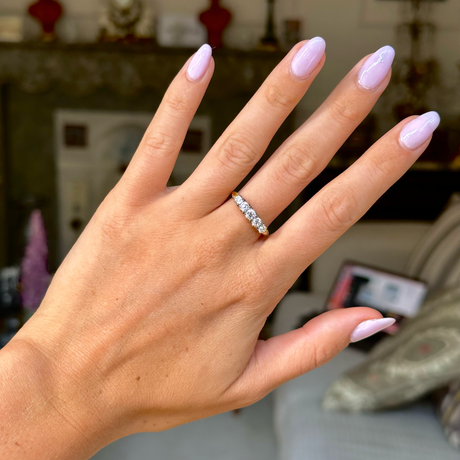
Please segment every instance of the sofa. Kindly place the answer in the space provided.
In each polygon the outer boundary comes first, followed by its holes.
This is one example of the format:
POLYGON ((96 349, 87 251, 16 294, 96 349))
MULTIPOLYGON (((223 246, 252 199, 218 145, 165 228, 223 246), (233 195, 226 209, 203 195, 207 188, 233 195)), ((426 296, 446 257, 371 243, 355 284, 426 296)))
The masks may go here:
MULTIPOLYGON (((364 361, 367 354, 354 348, 349 347, 324 366, 283 385, 274 392, 274 422, 279 449, 279 460, 389 460, 459 460, 460 453, 447 442, 433 405, 428 401, 420 401, 402 408, 373 413, 357 414, 324 411, 321 406, 325 391, 340 375, 364 361)), ((314 262, 311 268, 311 292, 290 291, 277 307, 273 331, 275 336, 298 327, 303 317, 323 311, 326 298, 341 264, 345 260, 352 260, 427 280, 432 291, 443 288, 445 284, 460 283, 460 200, 455 196, 449 209, 457 207, 457 212, 445 212, 435 224, 404 222, 358 223, 314 262)))

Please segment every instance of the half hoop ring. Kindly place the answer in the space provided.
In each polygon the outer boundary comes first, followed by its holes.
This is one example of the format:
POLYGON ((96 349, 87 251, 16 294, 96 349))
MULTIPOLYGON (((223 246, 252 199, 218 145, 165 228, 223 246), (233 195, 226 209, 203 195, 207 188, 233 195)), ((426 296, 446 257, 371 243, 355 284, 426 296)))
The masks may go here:
POLYGON ((241 211, 249 221, 256 230, 261 234, 265 236, 269 236, 269 232, 267 228, 255 211, 243 197, 236 192, 232 192, 232 196, 237 205, 241 211))

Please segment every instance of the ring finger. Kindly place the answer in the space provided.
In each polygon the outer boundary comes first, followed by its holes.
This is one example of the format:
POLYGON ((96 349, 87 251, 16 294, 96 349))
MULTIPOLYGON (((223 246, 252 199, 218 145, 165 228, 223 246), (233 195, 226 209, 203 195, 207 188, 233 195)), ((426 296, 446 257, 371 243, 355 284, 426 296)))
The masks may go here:
POLYGON ((369 113, 388 84, 390 77, 390 70, 394 57, 394 49, 386 46, 364 59, 353 68, 315 113, 310 117, 298 131, 288 138, 249 182, 241 189, 241 194, 257 211, 265 224, 269 225, 327 165, 339 148, 369 113))

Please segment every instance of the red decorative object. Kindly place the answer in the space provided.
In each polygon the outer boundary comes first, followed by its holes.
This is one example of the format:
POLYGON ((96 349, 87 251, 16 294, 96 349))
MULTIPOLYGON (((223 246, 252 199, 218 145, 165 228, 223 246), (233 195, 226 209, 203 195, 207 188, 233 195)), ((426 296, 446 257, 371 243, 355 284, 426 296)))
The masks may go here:
POLYGON ((200 14, 199 18, 206 28, 208 32, 208 44, 213 48, 219 48, 223 47, 222 37, 224 29, 227 27, 231 20, 232 16, 231 12, 220 5, 220 0, 211 0, 210 8, 200 14))
POLYGON ((42 39, 45 41, 54 41, 57 37, 55 31, 55 25, 63 13, 63 9, 60 3, 55 0, 39 0, 32 5, 31 4, 27 12, 33 17, 39 21, 42 27, 42 39))

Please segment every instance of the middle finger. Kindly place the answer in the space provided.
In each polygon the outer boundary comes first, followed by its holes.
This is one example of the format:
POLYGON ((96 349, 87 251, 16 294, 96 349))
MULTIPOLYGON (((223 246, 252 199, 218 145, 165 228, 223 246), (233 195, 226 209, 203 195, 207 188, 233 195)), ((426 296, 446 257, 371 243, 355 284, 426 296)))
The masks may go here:
POLYGON ((289 138, 242 189, 241 194, 257 211, 266 225, 270 224, 326 166, 340 147, 369 113, 388 84, 390 77, 390 70, 395 54, 393 48, 385 46, 369 57, 365 58, 353 68, 315 113, 308 119, 300 129, 289 138))
POLYGON ((195 207, 201 208, 201 214, 206 215, 225 202, 229 195, 247 175, 262 156, 276 132, 303 96, 318 73, 324 63, 325 42, 322 38, 316 37, 307 42, 298 43, 273 71, 254 96, 225 131, 200 164, 180 189, 183 195, 192 200, 195 207))

